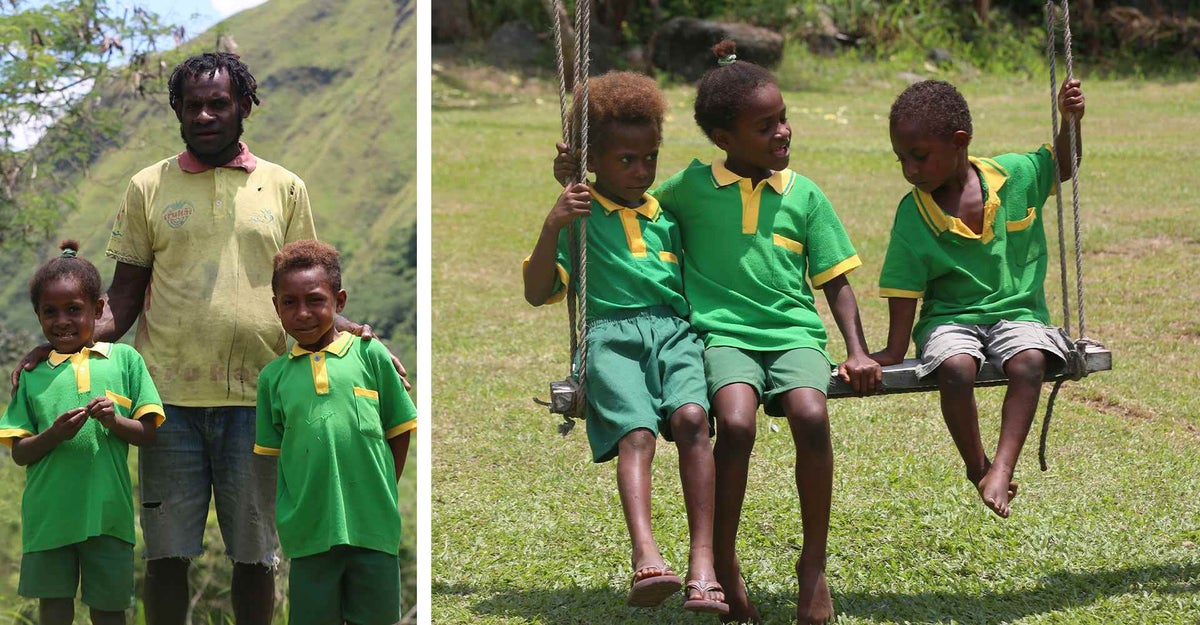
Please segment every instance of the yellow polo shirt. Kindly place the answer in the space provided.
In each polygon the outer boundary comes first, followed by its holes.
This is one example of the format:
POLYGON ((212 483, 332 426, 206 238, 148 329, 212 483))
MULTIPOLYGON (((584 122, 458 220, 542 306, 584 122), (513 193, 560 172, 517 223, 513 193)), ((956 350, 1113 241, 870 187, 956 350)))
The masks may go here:
POLYGON ((114 224, 106 254, 120 262, 152 269, 151 282, 136 329, 135 346, 144 358, 164 403, 186 406, 255 406, 258 374, 265 365, 284 351, 286 337, 272 304, 272 258, 288 242, 316 238, 308 194, 302 179, 282 167, 254 157, 245 150, 232 167, 208 168, 190 173, 179 166, 181 158, 189 165, 187 153, 154 164, 133 175, 114 224))

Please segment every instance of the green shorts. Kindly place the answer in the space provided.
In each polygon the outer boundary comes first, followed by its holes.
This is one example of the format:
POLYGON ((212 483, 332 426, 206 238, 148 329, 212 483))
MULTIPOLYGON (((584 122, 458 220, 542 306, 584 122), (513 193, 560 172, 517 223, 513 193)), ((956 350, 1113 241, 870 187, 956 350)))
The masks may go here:
POLYGON ((77 587, 81 587, 81 598, 84 604, 94 609, 104 611, 124 611, 133 604, 134 588, 134 564, 133 545, 111 536, 101 535, 89 538, 85 541, 47 550, 26 553, 22 556, 18 586, 18 595, 31 598, 75 598, 77 587))
POLYGON ((400 620, 400 565, 398 555, 346 545, 339 545, 326 552, 292 559, 290 564, 289 583, 289 625, 324 625, 347 622, 363 625, 392 625, 400 620))
POLYGON ((731 346, 714 346, 706 349, 704 355, 709 392, 714 396, 720 388, 733 383, 744 383, 754 387, 768 416, 784 416, 779 400, 786 392, 798 388, 813 388, 827 394, 833 365, 825 354, 817 349, 803 347, 780 351, 753 351, 731 346))
MULTIPOLYGON (((594 462, 604 462, 617 456, 619 440, 633 430, 643 428, 672 441, 670 418, 677 409, 689 403, 699 404, 707 414, 709 407, 708 392, 705 384, 702 343, 689 324, 667 307, 655 307, 589 321, 587 337, 588 344, 585 389, 589 412, 585 424, 594 462)), ((710 415, 710 436, 713 431, 710 415)))

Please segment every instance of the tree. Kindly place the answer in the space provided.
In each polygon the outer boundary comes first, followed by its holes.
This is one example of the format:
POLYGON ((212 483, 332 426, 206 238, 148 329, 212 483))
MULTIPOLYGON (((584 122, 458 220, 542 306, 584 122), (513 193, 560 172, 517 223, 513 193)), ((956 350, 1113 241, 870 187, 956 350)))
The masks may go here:
POLYGON ((50 234, 57 217, 73 203, 61 193, 64 179, 85 169, 102 145, 119 132, 119 116, 113 103, 128 94, 143 95, 155 80, 161 80, 165 67, 155 54, 157 38, 173 35, 178 39, 182 34, 163 25, 155 14, 111 0, 55 0, 33 3, 23 0, 9 0, 0 4, 0 249, 39 244, 50 234))

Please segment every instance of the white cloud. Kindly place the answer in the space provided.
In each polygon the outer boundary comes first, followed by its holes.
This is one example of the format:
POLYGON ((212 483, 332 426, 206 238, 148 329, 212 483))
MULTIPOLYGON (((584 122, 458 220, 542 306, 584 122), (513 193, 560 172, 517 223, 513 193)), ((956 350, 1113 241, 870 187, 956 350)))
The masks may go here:
POLYGON ((265 3, 268 0, 211 0, 212 7, 223 18, 225 18, 242 11, 265 3))

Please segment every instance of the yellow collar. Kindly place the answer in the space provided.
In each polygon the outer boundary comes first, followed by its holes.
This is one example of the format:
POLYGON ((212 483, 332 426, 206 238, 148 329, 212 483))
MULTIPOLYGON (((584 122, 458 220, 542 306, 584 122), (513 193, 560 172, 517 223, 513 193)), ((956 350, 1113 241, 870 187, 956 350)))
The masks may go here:
MULTIPOLYGON (((713 179, 715 186, 720 187, 728 186, 746 178, 731 171, 726 167, 724 160, 713 161, 711 166, 713 179)), ((775 172, 764 180, 780 195, 786 195, 790 188, 794 179, 795 173, 789 169, 775 172)))
MULTIPOLYGON (((337 338, 328 345, 317 351, 340 357, 345 355, 349 348, 352 341, 352 335, 345 331, 342 331, 337 338)), ((304 356, 310 354, 315 353, 303 348, 298 344, 294 344, 292 349, 289 353, 289 358, 304 356)))
POLYGON ((946 214, 937 204, 932 195, 914 187, 912 191, 919 212, 927 224, 937 235, 950 231, 965 238, 979 239, 984 243, 990 242, 994 237, 993 222, 1000 203, 998 191, 1006 182, 1008 175, 1006 170, 993 160, 973 157, 968 157, 970 162, 979 173, 985 191, 983 215, 983 232, 978 234, 970 230, 960 219, 946 214))
POLYGON ((591 192, 592 196, 605 210, 605 215, 624 210, 633 211, 645 217, 651 221, 656 221, 661 211, 659 203, 654 197, 644 193, 642 197, 643 203, 637 207, 629 207, 623 206, 598 193, 593 186, 591 192))
POLYGON ((79 352, 64 354, 52 350, 47 358, 48 363, 51 368, 54 368, 69 360, 73 356, 79 354, 86 358, 88 354, 96 354, 106 358, 110 356, 111 352, 112 344, 105 342, 99 342, 90 347, 83 347, 79 352))

